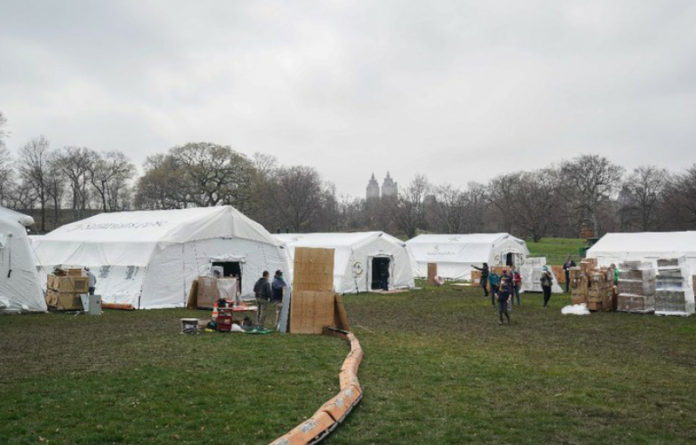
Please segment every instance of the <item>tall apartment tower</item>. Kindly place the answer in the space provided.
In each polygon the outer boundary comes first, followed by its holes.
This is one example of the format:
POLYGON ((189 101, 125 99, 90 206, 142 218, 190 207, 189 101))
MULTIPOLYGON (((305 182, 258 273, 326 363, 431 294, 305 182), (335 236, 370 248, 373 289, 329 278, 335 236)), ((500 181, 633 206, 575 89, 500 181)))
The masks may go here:
POLYGON ((380 199, 380 190, 379 185, 375 178, 374 173, 373 173, 368 183, 366 190, 366 200, 376 199, 380 199))
POLYGON ((389 172, 387 172, 386 176, 383 182, 382 189, 382 197, 397 197, 397 184, 390 176, 389 172))

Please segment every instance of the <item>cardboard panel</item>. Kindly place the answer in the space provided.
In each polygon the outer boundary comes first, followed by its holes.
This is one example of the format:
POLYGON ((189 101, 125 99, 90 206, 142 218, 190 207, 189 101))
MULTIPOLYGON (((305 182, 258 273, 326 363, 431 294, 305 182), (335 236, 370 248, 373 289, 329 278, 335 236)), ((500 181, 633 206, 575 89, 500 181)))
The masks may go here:
POLYGON ((302 291, 300 292, 295 292, 291 300, 291 325, 290 329, 292 333, 321 334, 324 327, 334 325, 335 300, 333 291, 302 291))
POLYGON ((304 290, 313 291, 333 291, 334 250, 335 249, 327 249, 305 248, 297 247, 295 251, 293 286, 296 294, 304 290))

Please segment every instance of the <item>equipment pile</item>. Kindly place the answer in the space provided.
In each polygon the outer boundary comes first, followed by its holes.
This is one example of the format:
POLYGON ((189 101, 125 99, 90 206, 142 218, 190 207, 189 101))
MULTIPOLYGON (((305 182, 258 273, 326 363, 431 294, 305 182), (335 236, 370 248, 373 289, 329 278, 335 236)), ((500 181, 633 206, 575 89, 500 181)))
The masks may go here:
POLYGON ((569 273, 572 304, 581 304, 585 303, 590 311, 612 311, 616 309, 616 302, 613 290, 613 270, 605 267, 598 268, 596 259, 590 258, 582 259, 579 266, 575 267, 569 269, 569 273))
POLYGON ((657 270, 655 300, 655 314, 660 315, 690 315, 694 313, 694 293, 687 264, 685 258, 673 258, 669 259, 657 259, 657 270))
POLYGON ((82 310, 83 308, 80 296, 88 293, 89 287, 89 278, 83 275, 83 270, 80 268, 70 268, 66 269, 56 268, 47 278, 47 283, 46 302, 49 308, 56 310, 82 310))
POLYGON ((648 262, 632 261, 626 261, 619 264, 618 299, 617 306, 619 311, 638 313, 649 313, 655 311, 655 270, 652 264, 648 262))

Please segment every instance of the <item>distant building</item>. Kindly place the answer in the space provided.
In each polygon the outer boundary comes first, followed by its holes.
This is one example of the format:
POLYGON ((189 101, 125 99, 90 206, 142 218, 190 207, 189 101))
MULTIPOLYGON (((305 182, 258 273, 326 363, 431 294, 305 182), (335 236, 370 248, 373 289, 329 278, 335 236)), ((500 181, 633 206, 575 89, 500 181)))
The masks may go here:
POLYGON ((397 197, 397 184, 390 176, 388 171, 383 183, 382 188, 382 197, 397 197))
POLYGON ((371 176, 366 189, 366 200, 370 200, 397 196, 398 186, 396 182, 391 178, 388 171, 383 181, 380 195, 380 187, 375 178, 374 173, 371 176))
POLYGON ((374 173, 373 173, 368 183, 366 190, 366 200, 376 199, 380 199, 380 190, 379 185, 375 178, 374 173))

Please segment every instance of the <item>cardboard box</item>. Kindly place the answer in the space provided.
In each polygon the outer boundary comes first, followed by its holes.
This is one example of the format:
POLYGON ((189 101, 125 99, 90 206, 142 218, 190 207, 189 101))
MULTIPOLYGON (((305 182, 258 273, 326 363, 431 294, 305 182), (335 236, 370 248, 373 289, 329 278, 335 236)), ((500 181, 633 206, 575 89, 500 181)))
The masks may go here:
POLYGON ((70 293, 60 292, 53 290, 48 290, 46 297, 47 306, 48 305, 57 310, 82 310, 83 308, 80 296, 82 294, 76 293, 70 293))
POLYGON ((68 276, 75 276, 79 277, 83 276, 83 269, 81 268, 70 268, 66 270, 67 277, 68 276))
POLYGON ((89 280, 87 277, 73 276, 55 276, 49 275, 48 284, 48 288, 63 293, 87 293, 89 288, 89 280))
POLYGON ((198 282, 197 297, 197 307, 209 309, 213 308, 214 304, 219 298, 219 293, 216 278, 207 276, 199 276, 197 282, 198 282))

